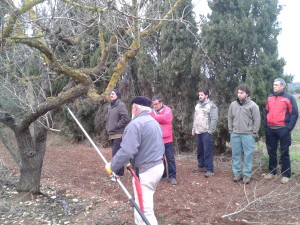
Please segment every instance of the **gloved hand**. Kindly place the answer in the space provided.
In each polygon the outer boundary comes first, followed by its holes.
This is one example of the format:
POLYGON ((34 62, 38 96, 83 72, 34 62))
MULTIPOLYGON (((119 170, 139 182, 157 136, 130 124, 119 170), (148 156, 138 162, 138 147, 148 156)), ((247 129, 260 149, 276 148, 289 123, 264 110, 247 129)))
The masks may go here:
POLYGON ((132 168, 131 162, 130 164, 129 162, 126 166, 126 167, 129 171, 130 168, 132 168))
POLYGON ((112 175, 113 170, 112 172, 110 165, 111 163, 110 162, 106 164, 105 167, 106 172, 110 175, 111 173, 112 175))

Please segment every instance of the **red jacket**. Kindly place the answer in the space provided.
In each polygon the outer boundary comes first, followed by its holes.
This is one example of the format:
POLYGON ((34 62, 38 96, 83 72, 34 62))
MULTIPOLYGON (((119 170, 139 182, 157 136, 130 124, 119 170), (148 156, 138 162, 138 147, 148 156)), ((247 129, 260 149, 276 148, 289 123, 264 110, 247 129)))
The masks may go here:
POLYGON ((295 98, 291 95, 285 92, 282 92, 277 95, 273 94, 272 94, 268 97, 266 105, 265 114, 265 124, 269 126, 284 126, 288 127, 290 131, 293 130, 294 127, 297 121, 298 115, 298 107, 295 98))
POLYGON ((163 136, 163 140, 165 144, 168 143, 173 142, 172 124, 173 114, 172 116, 172 111, 168 106, 164 105, 163 104, 163 108, 158 112, 156 112, 153 110, 150 115, 160 124, 162 131, 163 136))

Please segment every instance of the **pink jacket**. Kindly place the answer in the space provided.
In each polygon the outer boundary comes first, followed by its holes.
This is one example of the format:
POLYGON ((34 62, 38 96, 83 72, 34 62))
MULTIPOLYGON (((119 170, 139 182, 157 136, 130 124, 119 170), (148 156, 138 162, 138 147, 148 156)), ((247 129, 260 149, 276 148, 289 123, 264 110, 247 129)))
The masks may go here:
POLYGON ((157 113, 153 110, 150 115, 160 124, 162 130, 163 138, 164 143, 168 143, 173 142, 172 124, 173 114, 172 116, 172 111, 168 106, 164 105, 163 109, 159 112, 157 113))

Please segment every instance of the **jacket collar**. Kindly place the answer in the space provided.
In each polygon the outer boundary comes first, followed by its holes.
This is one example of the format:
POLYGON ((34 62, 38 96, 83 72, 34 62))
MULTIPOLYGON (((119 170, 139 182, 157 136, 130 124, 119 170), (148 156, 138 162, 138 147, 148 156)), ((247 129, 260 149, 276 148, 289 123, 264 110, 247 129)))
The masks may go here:
POLYGON ((132 119, 132 120, 136 120, 135 119, 146 115, 150 115, 150 112, 146 111, 143 111, 141 112, 132 119))
POLYGON ((110 102, 109 108, 112 108, 116 106, 116 104, 117 106, 120 101, 121 100, 117 98, 117 99, 110 102))
POLYGON ((273 92, 273 95, 276 96, 281 96, 285 94, 285 91, 283 91, 277 94, 273 92))
POLYGON ((236 101, 237 101, 240 106, 241 104, 241 106, 246 104, 250 102, 251 99, 249 95, 245 100, 241 102, 237 97, 236 101))
POLYGON ((206 104, 210 102, 210 101, 211 100, 207 99, 203 102, 198 101, 198 104, 201 106, 206 104))

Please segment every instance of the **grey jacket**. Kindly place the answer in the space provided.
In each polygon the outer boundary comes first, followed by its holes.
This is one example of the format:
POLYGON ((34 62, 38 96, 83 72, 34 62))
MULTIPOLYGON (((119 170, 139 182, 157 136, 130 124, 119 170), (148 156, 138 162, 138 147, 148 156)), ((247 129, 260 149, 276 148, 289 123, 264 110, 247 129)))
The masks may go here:
POLYGON ((162 160, 164 152, 164 145, 162 136, 162 132, 160 126, 156 120, 152 117, 151 117, 149 112, 144 111, 139 114, 129 123, 125 129, 123 136, 120 149, 112 159, 111 164, 111 170, 116 171, 129 162, 136 168, 145 164, 152 163, 146 167, 139 171, 139 173, 145 172, 148 169, 163 162, 162 160))
POLYGON ((234 132, 235 133, 251 134, 255 136, 256 136, 259 130, 260 126, 260 121, 261 121, 259 108, 257 104, 256 103, 252 101, 250 97, 248 97, 242 104, 237 100, 231 103, 231 104, 228 111, 228 128, 230 133, 234 132))
POLYGON ((200 134, 208 132, 208 133, 212 134, 216 129, 218 118, 218 109, 217 107, 212 101, 208 100, 207 102, 202 104, 199 101, 195 108, 194 118, 192 132, 197 133, 195 134, 200 134))
POLYGON ((129 118, 127 109, 125 104, 119 99, 118 98, 116 102, 113 106, 109 105, 108 108, 108 112, 106 118, 106 128, 108 135, 121 134, 123 134, 124 130, 126 126, 130 120, 129 118))

